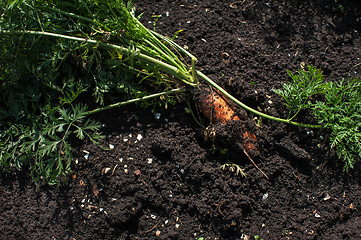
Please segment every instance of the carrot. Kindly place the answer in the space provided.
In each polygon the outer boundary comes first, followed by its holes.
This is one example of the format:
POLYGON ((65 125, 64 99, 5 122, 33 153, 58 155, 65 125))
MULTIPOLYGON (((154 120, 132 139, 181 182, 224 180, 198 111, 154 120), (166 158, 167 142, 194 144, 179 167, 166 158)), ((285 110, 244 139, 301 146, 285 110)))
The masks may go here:
MULTIPOLYGON (((229 105, 225 98, 221 94, 216 91, 214 91, 203 89, 203 90, 198 99, 199 107, 204 116, 213 123, 227 124, 231 122, 237 121, 241 121, 241 119, 236 113, 233 107, 229 105)), ((259 152, 256 146, 257 140, 255 134, 242 128, 241 133, 243 140, 243 145, 241 150, 249 159, 260 172, 268 179, 268 176, 258 167, 249 154, 249 153, 254 152, 259 152)))
MULTIPOLYGON (((221 94, 216 91, 206 90, 206 88, 199 98, 199 107, 204 116, 208 119, 213 123, 219 123, 226 124, 233 121, 241 121, 240 117, 236 113, 233 107, 229 105, 227 101, 221 94)), ((244 149, 245 151, 249 152, 256 149, 257 138, 256 138, 255 134, 243 129, 242 133, 244 149)))

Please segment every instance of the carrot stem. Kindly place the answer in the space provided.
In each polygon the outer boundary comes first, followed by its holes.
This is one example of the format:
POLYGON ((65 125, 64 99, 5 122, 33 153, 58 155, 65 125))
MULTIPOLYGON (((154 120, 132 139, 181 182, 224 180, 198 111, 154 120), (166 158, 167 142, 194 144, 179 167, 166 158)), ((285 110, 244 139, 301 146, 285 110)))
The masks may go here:
POLYGON ((146 96, 134 99, 128 100, 129 101, 120 102, 103 107, 92 110, 86 112, 85 115, 89 115, 97 113, 102 111, 107 110, 118 107, 128 104, 134 103, 154 98, 161 96, 168 95, 176 93, 180 93, 186 91, 184 88, 176 88, 178 89, 173 89, 169 91, 153 94, 146 96))

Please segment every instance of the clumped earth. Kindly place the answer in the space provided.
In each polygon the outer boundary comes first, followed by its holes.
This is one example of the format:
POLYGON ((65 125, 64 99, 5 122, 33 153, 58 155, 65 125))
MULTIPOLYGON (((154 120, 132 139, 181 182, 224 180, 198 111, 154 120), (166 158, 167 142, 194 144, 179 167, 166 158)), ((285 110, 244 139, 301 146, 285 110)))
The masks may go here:
MULTIPOLYGON (((342 173, 342 162, 338 161, 335 152, 329 149, 328 133, 303 129, 249 116, 249 128, 257 135, 259 152, 254 161, 269 179, 264 176, 239 149, 231 147, 237 145, 237 128, 216 126, 216 143, 206 141, 204 131, 186 110, 187 100, 180 96, 178 105, 165 110, 143 109, 134 105, 104 112, 94 117, 103 124, 103 132, 107 137, 103 144, 113 149, 105 152, 90 142, 79 142, 74 153, 73 170, 67 182, 58 187, 41 186, 37 188, 32 182, 27 172, 1 175, 0 182, 0 239, 241 239, 253 239, 256 235, 264 239, 361 239, 361 178, 359 165, 349 173, 342 173), (247 178, 219 168, 228 161, 241 165, 247 178), (224 148, 231 148, 226 155, 221 153, 224 148), (214 152, 214 144, 219 150, 214 152)), ((358 0, 265 1, 220 1, 200 0, 196 1, 145 0, 136 2, 138 13, 145 12, 141 19, 150 29, 155 25, 157 31, 170 37, 178 30, 183 30, 176 41, 198 57, 197 67, 216 81, 236 97, 251 106, 278 117, 285 117, 287 113, 281 98, 272 92, 272 88, 279 88, 289 79, 286 70, 297 70, 302 62, 323 70, 327 80, 336 81, 345 78, 361 77, 361 4, 358 0)), ((298 121, 309 122, 315 121, 309 115, 304 114, 298 121)))

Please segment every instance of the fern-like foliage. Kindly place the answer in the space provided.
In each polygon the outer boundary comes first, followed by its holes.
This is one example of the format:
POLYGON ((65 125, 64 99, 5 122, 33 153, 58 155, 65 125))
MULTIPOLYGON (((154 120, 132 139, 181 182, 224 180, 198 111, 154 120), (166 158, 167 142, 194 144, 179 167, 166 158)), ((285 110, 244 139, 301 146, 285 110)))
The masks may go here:
POLYGON ((344 170, 347 171, 353 167, 357 160, 359 160, 361 156, 361 81, 357 79, 347 81, 343 80, 339 82, 333 82, 328 85, 327 92, 325 92, 325 101, 317 101, 312 107, 314 113, 320 123, 324 124, 324 127, 331 130, 331 148, 335 148, 338 156, 345 161, 344 170))
POLYGON ((289 71, 289 75, 292 82, 284 84, 283 89, 273 90, 278 94, 282 96, 285 100, 285 104, 289 109, 291 118, 295 117, 301 109, 307 109, 311 111, 318 122, 323 125, 324 129, 329 130, 331 134, 330 139, 330 147, 335 149, 338 157, 344 161, 344 172, 352 169, 361 156, 361 79, 343 80, 336 82, 325 82, 321 71, 309 65, 306 70, 301 69, 295 74, 289 71), (311 98, 317 94, 318 98, 311 98))

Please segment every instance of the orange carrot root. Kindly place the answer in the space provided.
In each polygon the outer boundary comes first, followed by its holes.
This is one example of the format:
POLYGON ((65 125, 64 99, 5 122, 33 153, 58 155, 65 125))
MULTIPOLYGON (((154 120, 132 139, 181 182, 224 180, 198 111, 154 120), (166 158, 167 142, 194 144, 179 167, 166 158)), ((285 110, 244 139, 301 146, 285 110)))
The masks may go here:
POLYGON ((217 92, 213 91, 214 92, 209 92, 209 93, 200 97, 200 110, 204 115, 207 119, 211 120, 214 123, 226 123, 229 121, 233 121, 240 120, 240 119, 236 114, 235 116, 235 112, 233 109, 217 92))
POLYGON ((256 148, 255 143, 257 142, 257 138, 256 137, 253 133, 247 131, 246 130, 243 134, 244 147, 247 152, 252 151, 250 150, 255 150, 256 148))

